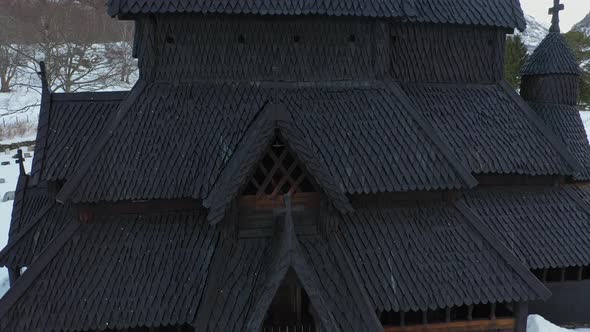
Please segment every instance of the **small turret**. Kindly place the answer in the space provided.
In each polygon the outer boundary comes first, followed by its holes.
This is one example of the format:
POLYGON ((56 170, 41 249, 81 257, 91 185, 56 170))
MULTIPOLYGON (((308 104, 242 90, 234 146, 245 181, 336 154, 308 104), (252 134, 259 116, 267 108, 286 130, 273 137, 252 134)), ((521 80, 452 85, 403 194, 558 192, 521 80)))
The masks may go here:
POLYGON ((521 95, 529 104, 550 129, 561 139, 569 151, 576 159, 581 167, 572 180, 576 181, 590 181, 590 147, 577 106, 580 92, 581 70, 577 62, 573 51, 569 46, 564 36, 560 33, 559 20, 559 12, 564 9, 564 5, 559 3, 559 0, 554 0, 554 6, 549 10, 549 14, 553 15, 551 27, 548 34, 528 60, 522 69, 521 95))
POLYGON ((534 52, 521 70, 522 79, 521 88, 521 95, 526 101, 534 103, 545 103, 571 105, 576 105, 579 97, 581 71, 578 65, 573 51, 569 46, 564 36, 560 33, 559 20, 559 12, 564 9, 564 5, 559 3, 559 0, 554 0, 554 7, 549 9, 549 14, 553 15, 551 28, 549 33, 534 52))

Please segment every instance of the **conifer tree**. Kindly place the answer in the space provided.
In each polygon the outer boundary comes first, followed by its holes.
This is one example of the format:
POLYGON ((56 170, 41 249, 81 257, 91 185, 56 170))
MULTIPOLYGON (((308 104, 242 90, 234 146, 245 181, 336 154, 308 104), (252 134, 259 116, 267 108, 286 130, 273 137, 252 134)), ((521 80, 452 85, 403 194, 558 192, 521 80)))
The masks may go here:
POLYGON ((576 59, 583 71, 582 74, 582 80, 580 96, 580 102, 584 107, 590 105, 590 36, 578 31, 571 31, 565 34, 565 37, 568 43, 575 53, 576 59))
POLYGON ((521 79, 520 70, 527 60, 528 56, 527 49, 522 40, 520 35, 513 36, 508 36, 506 43, 505 68, 505 78, 515 89, 519 88, 521 79))

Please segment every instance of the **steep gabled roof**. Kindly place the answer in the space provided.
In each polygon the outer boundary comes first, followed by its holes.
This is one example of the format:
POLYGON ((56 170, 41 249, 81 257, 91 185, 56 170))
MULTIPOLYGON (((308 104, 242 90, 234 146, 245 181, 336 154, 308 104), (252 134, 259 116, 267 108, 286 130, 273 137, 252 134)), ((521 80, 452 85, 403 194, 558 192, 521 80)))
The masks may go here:
POLYGON ((274 238, 228 240, 216 253, 211 273, 216 276, 208 286, 206 300, 210 305, 200 311, 194 324, 198 331, 258 330, 261 323, 280 283, 289 269, 293 269, 321 317, 321 321, 329 331, 350 330, 381 330, 381 327, 368 301, 358 287, 358 283, 348 270, 343 252, 337 247, 334 237, 306 236, 296 239, 291 221, 291 226, 284 227, 274 238))
POLYGON ((189 198, 205 198, 221 169, 233 154, 252 120, 264 106, 266 101, 253 84, 246 83, 198 84, 176 84, 154 83, 148 85, 140 81, 118 112, 117 119, 109 125, 109 130, 105 132, 72 179, 64 187, 58 198, 64 200, 65 192, 74 193, 68 199, 85 202, 154 199, 189 198))
POLYGON ((67 179, 77 168, 82 156, 87 149, 92 149, 97 138, 116 111, 120 103, 126 96, 128 92, 94 92, 92 93, 58 93, 47 96, 48 102, 41 107, 34 158, 31 172, 37 183, 46 179, 55 180, 67 179))
POLYGON ((581 70, 577 62, 573 51, 569 46, 564 36, 558 32, 550 32, 543 40, 529 58, 521 70, 521 75, 543 75, 558 74, 581 75, 581 70))
POLYGON ((465 195, 465 201, 489 228, 493 230, 509 249, 530 269, 557 268, 584 266, 590 264, 590 206, 580 198, 580 194, 590 192, 587 188, 577 189, 571 185, 564 188, 530 188, 524 187, 512 188, 481 189, 465 195))
POLYGON ((278 133, 290 148, 306 167, 305 168, 320 186, 322 191, 326 194, 336 208, 345 213, 353 209, 341 188, 337 186, 321 161, 313 151, 314 147, 313 143, 292 127, 292 121, 286 113, 275 105, 267 105, 248 130, 244 138, 237 148, 237 152, 233 155, 211 191, 203 205, 210 209, 209 222, 216 223, 220 221, 233 199, 238 195, 254 172, 254 167, 261 162, 263 154, 278 133))
POLYGON ((336 1, 321 0, 317 1, 309 0, 300 1, 288 0, 236 1, 222 0, 218 1, 208 0, 203 1, 191 0, 109 0, 108 7, 108 13, 112 16, 147 14, 186 13, 219 14, 272 15, 296 15, 345 16, 395 18, 411 22, 463 24, 491 26, 524 30, 526 26, 522 10, 518 0, 467 0, 451 1, 429 0, 358 0, 336 1))
POLYGON ((287 209, 280 237, 276 238, 272 251, 273 255, 270 260, 264 275, 259 279, 260 283, 254 295, 249 316, 244 327, 249 331, 259 330, 262 324, 269 306, 288 271, 293 270, 309 298, 314 310, 318 316, 319 330, 332 331, 366 330, 371 331, 381 331, 382 327, 375 313, 370 306, 370 303, 363 298, 358 288, 358 282, 352 278, 346 268, 342 269, 346 260, 338 260, 336 256, 335 245, 329 245, 326 240, 319 237, 304 237, 300 240, 296 237, 291 211, 290 196, 286 196, 285 204, 287 209), (338 287, 328 286, 335 279, 339 281, 338 287))
POLYGON ((101 216, 86 224, 72 222, 52 243, 0 301, 0 330, 6 331, 59 330, 63 331, 86 330, 122 329, 140 326, 160 326, 190 324, 196 315, 205 286, 209 267, 218 238, 218 233, 205 222, 206 213, 202 209, 161 214, 137 215, 101 216))
POLYGON ((471 172, 478 173, 542 175, 573 175, 580 167, 576 160, 567 150, 563 144, 541 121, 525 102, 510 88, 503 84, 449 84, 405 83, 403 88, 415 106, 442 138, 463 161, 471 172))
POLYGON ((442 203, 432 203, 413 207, 394 207, 357 209, 352 213, 345 215, 340 223, 343 246, 352 258, 353 265, 362 279, 361 283, 372 300, 377 311, 415 311, 491 302, 525 302, 548 297, 549 292, 480 222, 463 207, 442 203))
MULTIPOLYGON (((340 192, 371 192, 456 189, 472 187, 477 183, 429 128, 424 128, 426 122, 413 112, 409 102, 394 88, 372 83, 353 83, 349 84, 313 83, 306 87, 292 84, 234 83, 147 84, 140 82, 117 113, 117 117, 103 134, 71 180, 67 182, 58 197, 60 201, 86 202, 178 198, 208 198, 223 171, 236 153, 249 160, 255 155, 240 151, 245 147, 239 146, 247 135, 255 118, 271 101, 291 115, 292 133, 304 138, 308 142, 297 149, 310 151, 301 157, 306 166, 331 175, 340 192)), ((250 134, 260 138, 263 134, 255 131, 250 134)))
POLYGON ((249 239, 241 239, 236 242, 223 239, 214 256, 210 272, 214 276, 207 287, 203 300, 208 305, 200 310, 193 324, 198 331, 237 331, 242 330, 251 309, 251 302, 258 285, 263 277, 266 268, 268 257, 272 257, 272 238, 267 238, 249 239))

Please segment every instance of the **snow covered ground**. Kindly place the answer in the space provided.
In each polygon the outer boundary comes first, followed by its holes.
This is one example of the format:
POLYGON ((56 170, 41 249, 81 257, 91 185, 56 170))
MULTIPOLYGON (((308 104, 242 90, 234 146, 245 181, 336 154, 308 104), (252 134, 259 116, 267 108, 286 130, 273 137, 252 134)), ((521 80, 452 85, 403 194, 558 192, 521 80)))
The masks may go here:
POLYGON ((589 139, 590 141, 590 111, 582 111, 584 112, 580 112, 582 120, 584 124, 585 129, 589 139))
POLYGON ((570 331, 583 332, 590 332, 590 328, 586 328, 576 329, 572 330, 559 327, 546 320, 542 316, 536 315, 529 315, 527 323, 527 332, 566 332, 570 331))

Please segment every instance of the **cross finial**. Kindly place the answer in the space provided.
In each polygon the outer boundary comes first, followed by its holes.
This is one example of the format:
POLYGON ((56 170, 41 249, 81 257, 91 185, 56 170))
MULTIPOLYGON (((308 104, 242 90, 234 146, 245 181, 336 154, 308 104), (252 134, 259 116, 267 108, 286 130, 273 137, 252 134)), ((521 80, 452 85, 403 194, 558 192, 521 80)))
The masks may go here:
POLYGON ((552 26, 551 24, 550 32, 560 32, 559 22, 560 22, 559 16, 559 12, 565 9, 565 8, 564 4, 560 4, 560 0, 554 0, 554 5, 553 7, 549 9, 549 15, 552 15, 552 26))

